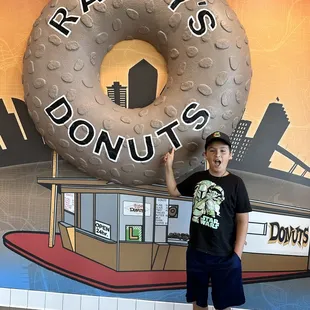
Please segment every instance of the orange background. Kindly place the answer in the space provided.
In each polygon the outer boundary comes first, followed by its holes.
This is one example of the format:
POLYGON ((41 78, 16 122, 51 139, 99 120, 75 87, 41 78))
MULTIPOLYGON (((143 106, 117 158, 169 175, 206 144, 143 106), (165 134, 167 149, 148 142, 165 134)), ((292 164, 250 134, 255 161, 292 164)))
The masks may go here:
MULTIPOLYGON (((228 0, 229 4, 236 12, 248 35, 251 52, 253 76, 250 94, 244 118, 253 122, 248 136, 252 137, 269 103, 274 102, 277 96, 284 106, 291 124, 279 144, 310 166, 310 102, 310 0, 228 0)), ((33 23, 48 2, 47 0, 17 0, 15 1, 0 1, 0 98, 3 99, 9 112, 14 112, 11 97, 23 99, 23 91, 21 82, 22 60, 27 40, 33 23)), ((102 84, 103 88, 111 85, 113 81, 120 80, 122 84, 127 85, 124 76, 128 74, 125 69, 144 58, 155 66, 159 72, 159 92, 166 81, 165 63, 161 56, 157 54, 153 47, 135 42, 123 42, 116 46, 104 60, 102 66, 102 84)), ((271 166, 278 169, 287 170, 291 167, 292 163, 278 154, 274 154, 271 166)), ((299 174, 303 171, 296 169, 295 173, 299 174)), ((0 138, 0 146, 5 147, 0 138)))

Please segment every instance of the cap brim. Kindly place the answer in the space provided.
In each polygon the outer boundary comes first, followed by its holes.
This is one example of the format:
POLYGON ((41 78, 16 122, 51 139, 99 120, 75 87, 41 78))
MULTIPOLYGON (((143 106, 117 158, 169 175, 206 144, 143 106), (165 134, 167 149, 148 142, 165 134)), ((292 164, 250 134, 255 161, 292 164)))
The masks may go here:
POLYGON ((212 142, 216 141, 220 141, 231 147, 231 142, 229 142, 226 140, 220 137, 215 137, 211 139, 209 140, 211 141, 206 142, 205 147, 205 148, 209 146, 212 142))

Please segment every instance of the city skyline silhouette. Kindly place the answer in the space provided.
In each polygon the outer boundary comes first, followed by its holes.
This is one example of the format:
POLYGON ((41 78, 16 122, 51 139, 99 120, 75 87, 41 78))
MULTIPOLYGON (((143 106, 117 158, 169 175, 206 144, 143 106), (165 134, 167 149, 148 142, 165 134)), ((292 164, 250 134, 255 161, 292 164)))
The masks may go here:
POLYGON ((29 116, 26 104, 21 100, 14 98, 12 98, 13 103, 20 120, 25 133, 27 137, 27 140, 25 140, 16 118, 14 114, 7 111, 2 99, 0 99, 0 134, 7 149, 0 148, 0 167, 4 167, 16 165, 48 161, 51 160, 51 151, 49 147, 45 145, 42 138, 35 128, 35 125, 29 116))
POLYGON ((290 124, 289 119, 284 108, 283 104, 276 102, 272 102, 268 106, 253 137, 254 138, 246 137, 252 123, 251 121, 242 119, 231 135, 233 158, 228 167, 232 169, 240 170, 264 175, 291 181, 309 186, 310 186, 310 179, 306 177, 306 173, 310 173, 310 167, 284 148, 278 145, 290 124), (292 161, 292 167, 287 171, 275 169, 270 167, 272 157, 275 151, 292 161), (293 174, 295 170, 299 165, 303 170, 302 175, 293 174))
POLYGON ((107 94, 110 99, 116 104, 129 109, 138 108, 142 108, 152 103, 156 98, 156 94, 158 78, 158 73, 157 69, 144 59, 143 59, 137 63, 130 68, 128 72, 128 86, 121 85, 119 81, 114 81, 112 85, 107 87, 107 94), (149 87, 142 87, 143 84, 149 87))

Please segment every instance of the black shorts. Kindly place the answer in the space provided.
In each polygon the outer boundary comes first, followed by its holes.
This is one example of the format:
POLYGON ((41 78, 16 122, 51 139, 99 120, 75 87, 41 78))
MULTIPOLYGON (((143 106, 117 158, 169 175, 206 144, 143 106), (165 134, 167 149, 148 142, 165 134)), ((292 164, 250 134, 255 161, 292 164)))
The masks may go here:
POLYGON ((224 309, 228 307, 239 306, 245 303, 245 298, 243 289, 241 260, 237 254, 235 253, 229 256, 213 256, 194 249, 188 248, 186 256, 187 280, 187 289, 186 298, 188 303, 196 302, 197 305, 201 307, 208 307, 208 289, 210 278, 212 285, 212 298, 215 309, 224 309))

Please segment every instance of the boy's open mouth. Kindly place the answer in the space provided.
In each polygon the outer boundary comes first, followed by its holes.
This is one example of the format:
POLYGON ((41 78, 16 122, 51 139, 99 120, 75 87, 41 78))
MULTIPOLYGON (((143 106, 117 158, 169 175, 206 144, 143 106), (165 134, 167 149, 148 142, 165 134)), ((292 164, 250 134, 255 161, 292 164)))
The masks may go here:
POLYGON ((215 165, 216 166, 218 167, 219 165, 220 167, 221 161, 217 159, 214 161, 215 165))

